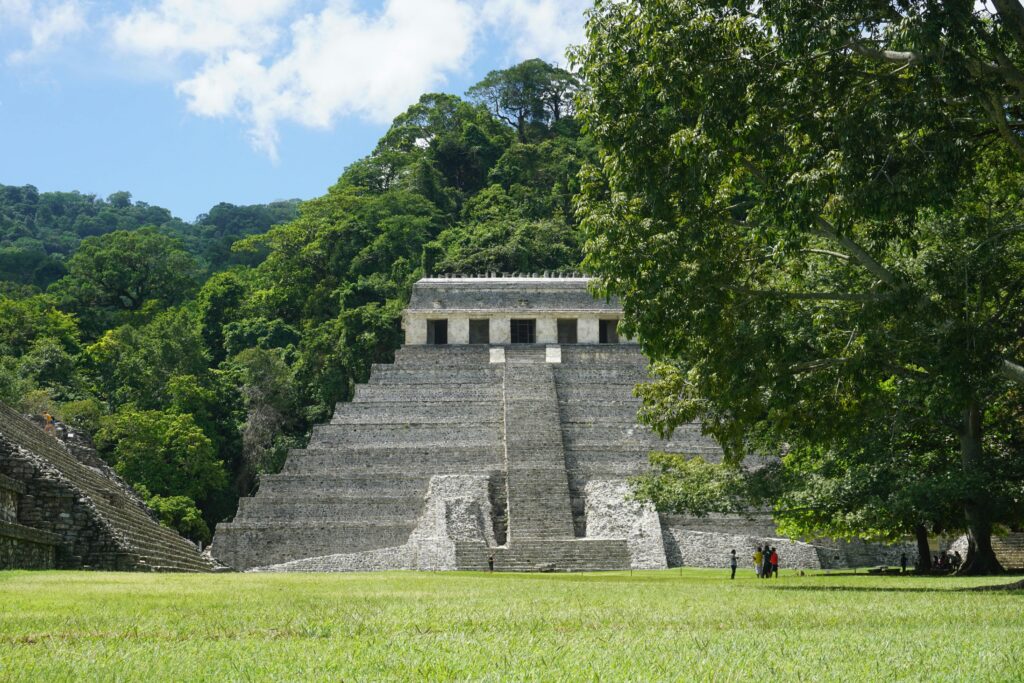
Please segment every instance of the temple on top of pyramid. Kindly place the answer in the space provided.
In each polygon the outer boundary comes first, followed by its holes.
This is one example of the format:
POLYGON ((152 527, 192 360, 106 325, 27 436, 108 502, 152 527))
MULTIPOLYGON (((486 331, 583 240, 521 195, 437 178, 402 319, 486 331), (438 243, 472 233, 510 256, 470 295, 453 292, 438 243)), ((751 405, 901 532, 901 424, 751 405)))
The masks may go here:
POLYGON ((547 278, 514 276, 478 278, 425 278, 415 285, 410 304, 403 317, 407 345, 483 344, 496 345, 525 344, 581 344, 620 343, 616 328, 623 312, 614 300, 604 301, 593 298, 588 289, 589 279, 581 277, 547 278))
POLYGON ((217 526, 212 552, 219 561, 240 570, 287 571, 354 571, 390 569, 536 571, 582 571, 679 566, 725 566, 732 548, 742 557, 766 541, 778 547, 788 567, 831 567, 879 563, 900 549, 779 539, 769 515, 690 518, 660 513, 629 498, 628 478, 646 471, 651 450, 680 453, 718 461, 722 449, 694 423, 677 429, 668 440, 637 423, 636 385, 648 381, 647 363, 638 345, 622 338, 617 327, 623 312, 616 301, 593 298, 587 277, 429 277, 416 283, 402 321, 406 340, 392 364, 374 364, 368 383, 357 387, 353 401, 338 404, 330 423, 315 426, 307 448, 291 451, 281 473, 263 477, 257 495, 241 500, 235 519, 217 526))

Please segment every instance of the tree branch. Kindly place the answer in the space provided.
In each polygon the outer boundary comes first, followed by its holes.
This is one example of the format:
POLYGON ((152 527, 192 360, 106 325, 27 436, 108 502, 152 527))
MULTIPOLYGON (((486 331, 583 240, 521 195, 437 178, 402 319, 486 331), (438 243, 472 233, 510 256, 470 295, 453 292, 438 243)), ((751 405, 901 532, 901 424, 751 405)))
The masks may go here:
POLYGON ((850 261, 850 256, 842 253, 828 250, 811 248, 809 249, 804 249, 803 252, 824 255, 836 258, 846 261, 850 261))
POLYGON ((799 374, 811 372, 818 370, 832 368, 847 363, 848 359, 836 358, 829 358, 793 364, 788 369, 794 374, 799 374))
POLYGON ((1024 47, 1024 8, 1018 0, 992 0, 992 4, 995 6, 1001 22, 1019 45, 1024 47))
POLYGON ((1001 369, 1001 374, 1006 378, 1019 384, 1024 385, 1024 366, 1005 358, 1004 357, 1001 369))
POLYGON ((891 286, 897 286, 897 280, 894 274, 886 268, 872 256, 847 236, 840 234, 832 224, 823 217, 817 216, 817 224, 822 235, 842 246, 856 260, 881 281, 891 286))
POLYGON ((773 290, 759 290, 740 287, 729 287, 738 293, 747 295, 790 300, 844 301, 855 301, 859 302, 880 300, 880 296, 873 294, 834 292, 793 292, 773 290))
MULTIPOLYGON (((816 218, 819 234, 842 247, 857 261, 877 278, 886 284, 895 287, 898 283, 896 276, 850 238, 839 233, 833 225, 819 214, 816 218)), ((741 163, 754 177, 757 181, 764 185, 768 185, 768 180, 762 171, 750 159, 742 158, 741 163)))
POLYGON ((984 107, 989 117, 996 126, 1001 136, 1010 146, 1012 151, 1024 161, 1024 144, 1009 126, 1002 108, 995 96, 990 94, 983 102, 984 107))
POLYGON ((896 63, 904 65, 909 65, 923 61, 921 54, 915 51, 898 51, 879 49, 867 46, 861 42, 855 41, 851 41, 849 44, 850 49, 856 53, 875 60, 896 63))

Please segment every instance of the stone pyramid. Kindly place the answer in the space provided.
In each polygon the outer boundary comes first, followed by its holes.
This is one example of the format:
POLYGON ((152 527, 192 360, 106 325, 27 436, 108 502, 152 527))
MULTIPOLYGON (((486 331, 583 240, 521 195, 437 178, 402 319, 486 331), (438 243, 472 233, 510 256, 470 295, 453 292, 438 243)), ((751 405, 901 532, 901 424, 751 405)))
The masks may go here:
POLYGON ((221 562, 240 569, 287 564, 289 569, 403 568, 407 567, 438 568, 483 568, 492 554, 497 569, 628 569, 644 552, 629 547, 632 528, 648 526, 647 554, 666 564, 658 517, 620 499, 626 477, 644 471, 651 448, 720 457, 720 449, 693 425, 664 442, 635 422, 639 401, 631 395, 636 384, 646 380, 646 362, 636 344, 601 341, 596 336, 599 320, 616 321, 619 308, 590 298, 583 279, 471 278, 420 282, 406 318, 406 333, 411 342, 426 337, 409 328, 439 312, 432 305, 435 295, 447 304, 442 315, 454 333, 461 311, 467 320, 487 320, 491 329, 522 319, 537 321, 533 343, 499 339, 497 343, 409 343, 397 352, 394 364, 373 366, 369 383, 358 387, 353 402, 339 404, 330 423, 315 427, 308 448, 291 452, 282 473, 263 478, 257 497, 242 500, 234 522, 218 525, 213 552, 221 562), (587 343, 558 343, 558 338, 537 339, 558 320, 579 322, 589 316, 594 338, 587 343), (431 534, 423 534, 423 522, 439 504, 449 519, 447 529, 431 523, 431 534), (475 510, 482 521, 458 532, 459 518, 451 510, 475 510), (601 503, 608 493, 627 514, 601 503), (472 309, 465 309, 466 297, 476 297, 472 309), (447 546, 447 554, 434 552, 439 542, 447 546))

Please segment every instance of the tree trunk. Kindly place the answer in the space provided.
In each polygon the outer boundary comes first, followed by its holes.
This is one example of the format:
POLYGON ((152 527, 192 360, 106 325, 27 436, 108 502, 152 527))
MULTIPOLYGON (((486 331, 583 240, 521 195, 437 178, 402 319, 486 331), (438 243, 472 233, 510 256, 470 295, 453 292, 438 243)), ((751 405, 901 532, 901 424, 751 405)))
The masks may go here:
MULTIPOLYGON (((967 556, 959 573, 966 575, 985 575, 1004 573, 1003 568, 996 557, 991 543, 992 529, 992 516, 985 492, 972 485, 964 502, 968 542, 967 556)), ((961 460, 966 480, 971 481, 983 465, 982 426, 982 413, 977 400, 972 398, 963 411, 960 432, 961 460)))
POLYGON ((916 571, 922 573, 926 573, 930 571, 931 567, 931 557, 928 533, 927 529, 922 523, 914 526, 914 530, 917 544, 918 558, 915 567, 916 571))

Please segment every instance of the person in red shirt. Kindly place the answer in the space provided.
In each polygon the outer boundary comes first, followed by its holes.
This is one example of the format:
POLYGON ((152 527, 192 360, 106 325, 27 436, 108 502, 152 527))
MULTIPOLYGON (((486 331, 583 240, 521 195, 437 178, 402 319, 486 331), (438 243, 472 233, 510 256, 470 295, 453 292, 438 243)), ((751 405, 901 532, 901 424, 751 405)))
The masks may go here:
POLYGON ((771 573, 774 578, 778 578, 778 564, 779 560, 776 548, 772 546, 770 554, 771 573))

